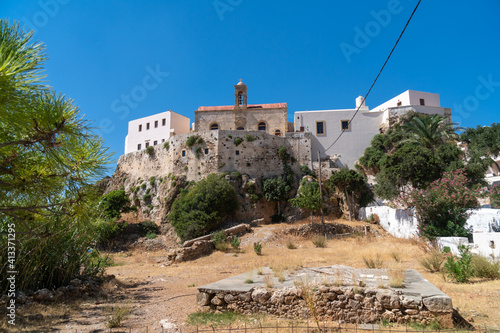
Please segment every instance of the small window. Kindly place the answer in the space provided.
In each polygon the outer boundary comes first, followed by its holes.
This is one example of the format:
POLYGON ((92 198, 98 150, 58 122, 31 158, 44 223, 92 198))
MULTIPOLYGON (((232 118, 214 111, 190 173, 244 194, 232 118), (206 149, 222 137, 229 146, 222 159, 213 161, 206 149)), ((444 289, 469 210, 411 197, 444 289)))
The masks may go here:
POLYGON ((162 120, 162 126, 166 126, 166 120, 164 117, 162 120))
POLYGON ((278 128, 278 130, 276 130, 274 134, 276 135, 274 136, 281 136, 281 132, 278 128))
POLYGON ((238 150, 236 150, 236 155, 240 155, 240 151, 238 150))
POLYGON ((146 126, 146 130, 149 130, 150 128, 150 123, 147 123, 146 126))
POLYGON ((210 127, 210 130, 218 130, 219 128, 218 124, 216 122, 214 125, 213 123, 210 127))
POLYGON ((184 150, 182 150, 182 156, 185 157, 186 155, 186 151, 184 150))
POLYGON ((425 106, 425 100, 421 98, 420 100, 420 104, 421 106, 425 106))
POLYGON ((157 128, 158 126, 158 121, 155 121, 154 123, 154 127, 157 128))
POLYGON ((137 150, 141 150, 141 144, 138 144, 137 146, 137 150))
POLYGON ((140 133, 142 130, 142 124, 140 124, 138 129, 140 133))
POLYGON ((237 130, 244 130, 244 127, 238 127, 237 130))
POLYGON ((205 150, 205 154, 209 154, 209 150, 207 147, 205 150))
POLYGON ((266 126, 265 122, 260 122, 258 125, 258 130, 261 131, 266 131, 266 126))
POLYGON ((316 135, 325 135, 325 122, 323 121, 317 121, 316 124, 316 135))
POLYGON ((239 92, 238 97, 238 105, 243 105, 243 96, 242 92, 239 92))
POLYGON ((158 143, 158 141, 156 139, 154 142, 155 147, 158 143))
POLYGON ((398 101, 397 104, 398 107, 402 106, 402 102, 400 101, 398 101))
POLYGON ((146 148, 149 147, 149 142, 146 142, 145 145, 146 148))
POLYGON ((348 120, 341 120, 341 130, 344 131, 349 131, 350 129, 350 121, 348 120))

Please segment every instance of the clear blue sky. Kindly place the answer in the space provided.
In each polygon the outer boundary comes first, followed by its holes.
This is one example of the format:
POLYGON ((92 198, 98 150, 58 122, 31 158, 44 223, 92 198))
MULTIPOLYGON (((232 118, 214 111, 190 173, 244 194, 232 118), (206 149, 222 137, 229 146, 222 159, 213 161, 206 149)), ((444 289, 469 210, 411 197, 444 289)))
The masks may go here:
MULTIPOLYGON (((301 1, 295 0, 188 0, 136 1, 54 0, 26 1, 3 0, 0 4, 1 17, 20 21, 36 31, 36 39, 45 43, 50 58, 46 64, 49 83, 58 91, 74 99, 87 118, 103 128, 100 132, 117 158, 123 153, 128 121, 170 109, 194 119, 194 112, 199 106, 230 105, 234 100, 234 86, 241 77, 247 85, 249 104, 287 102, 289 119, 293 119, 293 111, 355 107, 355 98, 366 93, 416 4, 416 0, 301 1)), ((442 107, 451 107, 454 119, 466 128, 500 121, 500 0, 467 1, 463 0, 423 0, 399 45, 367 101, 367 106, 374 107, 408 89, 439 93, 442 107)))

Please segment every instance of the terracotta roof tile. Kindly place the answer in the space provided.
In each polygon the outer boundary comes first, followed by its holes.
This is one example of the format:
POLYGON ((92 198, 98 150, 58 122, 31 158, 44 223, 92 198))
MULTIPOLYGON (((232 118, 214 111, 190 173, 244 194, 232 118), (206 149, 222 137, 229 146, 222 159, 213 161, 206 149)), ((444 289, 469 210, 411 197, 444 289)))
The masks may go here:
MULTIPOLYGON (((257 104, 247 105, 248 110, 249 109, 270 109, 283 108, 287 108, 287 103, 273 103, 269 104, 257 104)), ((231 111, 234 109, 234 105, 227 105, 225 106, 203 106, 199 107, 197 111, 231 111)))

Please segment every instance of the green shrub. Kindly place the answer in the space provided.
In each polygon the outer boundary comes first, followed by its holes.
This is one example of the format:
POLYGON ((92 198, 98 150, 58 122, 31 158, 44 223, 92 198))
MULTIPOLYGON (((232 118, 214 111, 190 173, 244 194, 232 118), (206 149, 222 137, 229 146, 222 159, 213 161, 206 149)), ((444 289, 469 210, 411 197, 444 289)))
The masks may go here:
POLYGON ((239 137, 236 137, 234 140, 234 142, 235 146, 237 146, 244 142, 243 138, 239 137))
POLYGON ((151 192, 151 188, 148 188, 145 193, 145 194, 149 194, 151 192))
POLYGON ((216 228, 225 217, 235 212, 238 204, 236 191, 221 175, 211 174, 204 179, 200 181, 188 190, 181 193, 174 202, 171 212, 168 217, 175 229, 178 236, 183 240, 198 237, 216 228))
POLYGON ((163 147, 167 150, 168 150, 170 145, 168 141, 166 142, 164 142, 163 147))
POLYGON ((281 146, 278 151, 278 156, 281 158, 283 158, 287 152, 287 147, 285 146, 281 146))
POLYGON ((186 145, 187 147, 191 147, 195 145, 197 138, 197 136, 196 136, 192 135, 194 136, 189 136, 186 141, 186 145))
POLYGON ((152 177, 150 177, 149 182, 149 183, 152 187, 154 185, 156 181, 156 177, 154 176, 152 177))
POLYGON ((152 232, 148 232, 150 233, 147 233, 145 237, 148 239, 155 239, 157 238, 157 234, 152 232))
POLYGON ((458 248, 460 253, 460 258, 456 258, 455 256, 449 256, 444 266, 445 271, 449 277, 453 280, 458 283, 464 283, 468 282, 473 275, 472 259, 472 255, 469 250, 469 248, 464 245, 460 245, 458 248))
POLYGON ((487 279, 500 279, 500 260, 496 259, 489 258, 478 255, 474 255, 472 258, 472 268, 475 277, 487 279))
POLYGON ((94 226, 95 230, 94 232, 96 244, 102 244, 106 241, 113 238, 117 235, 126 227, 127 223, 119 223, 113 219, 101 219, 96 221, 94 226))
POLYGON ((146 183, 142 183, 141 186, 141 187, 143 190, 146 189, 147 185, 146 183))
POLYGON ((231 175, 238 178, 241 178, 241 173, 238 171, 234 171, 230 173, 232 174, 231 175))
POLYGON ((262 195, 255 194, 251 193, 253 194, 249 194, 250 201, 254 202, 259 201, 262 197, 262 195))
POLYGON ((230 243, 232 248, 235 250, 238 250, 240 246, 241 242, 241 239, 239 237, 235 236, 231 241, 230 243))
POLYGON ((146 149, 147 154, 151 156, 154 155, 154 147, 152 146, 148 146, 146 149))
POLYGON ((230 138, 231 140, 232 136, 231 133, 230 135, 229 133, 228 138, 230 138))
POLYGON ((144 202, 148 202, 150 201, 152 197, 151 194, 147 193, 149 194, 144 194, 142 198, 144 202))
POLYGON ((98 207, 102 210, 102 215, 106 218, 119 218, 122 212, 126 212, 130 211, 129 204, 130 206, 130 201, 124 190, 113 190, 107 194, 102 197, 98 207))
POLYGON ((259 240, 258 242, 257 242, 253 244, 253 248, 255 253, 260 256, 262 253, 262 245, 259 240))
POLYGON ((187 171, 188 170, 188 166, 186 166, 188 165, 184 166, 184 171, 187 171))
MULTIPOLYGON (((200 158, 202 156, 202 152, 203 152, 201 145, 200 147, 197 147, 195 151, 195 154, 196 158, 200 158)), ((201 137, 200 138, 201 140, 201 137)))
POLYGON ((195 144, 202 144, 203 143, 203 139, 200 135, 196 140, 195 144))
POLYGON ((248 134, 245 136, 245 140, 248 142, 251 142, 256 140, 256 138, 250 134, 248 134))

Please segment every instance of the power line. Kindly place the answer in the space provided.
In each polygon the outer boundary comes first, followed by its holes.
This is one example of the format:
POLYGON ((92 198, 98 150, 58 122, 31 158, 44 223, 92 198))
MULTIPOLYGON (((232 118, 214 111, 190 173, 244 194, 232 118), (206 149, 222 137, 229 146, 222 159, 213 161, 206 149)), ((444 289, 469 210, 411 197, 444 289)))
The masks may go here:
MULTIPOLYGON (((403 35, 412 18, 414 15, 422 0, 419 0, 417 4, 407 22, 397 40, 390 53, 386 59, 378 74, 372 84, 368 91, 364 97, 362 102, 358 107, 356 111, 352 117, 349 121, 349 126, 359 111, 361 107, 364 103, 378 79, 385 67, 395 49, 403 35)), ((341 131, 340 135, 337 138, 326 150, 325 148, 325 152, 334 146, 335 144, 340 138, 343 135, 344 131, 341 131)))

